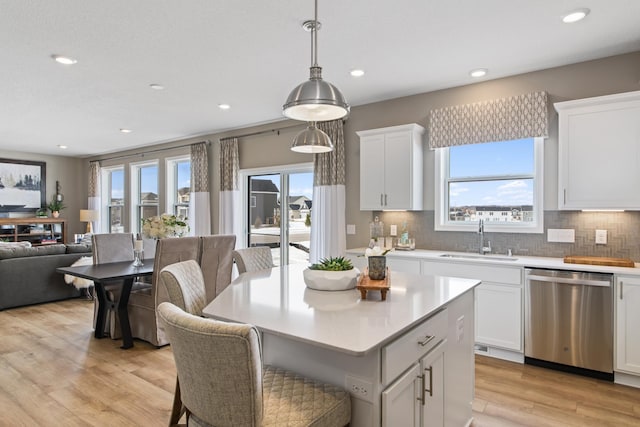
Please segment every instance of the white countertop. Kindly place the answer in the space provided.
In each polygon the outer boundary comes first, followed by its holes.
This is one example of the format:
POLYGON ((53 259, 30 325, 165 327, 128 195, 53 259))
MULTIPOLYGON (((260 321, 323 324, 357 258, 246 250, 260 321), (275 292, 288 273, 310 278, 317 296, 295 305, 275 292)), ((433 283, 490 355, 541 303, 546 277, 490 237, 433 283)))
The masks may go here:
POLYGON ((241 275, 235 280, 203 310, 205 316, 228 321, 247 323, 255 325, 264 332, 280 335, 296 340, 333 349, 356 356, 361 356, 387 342, 428 317, 453 300, 478 285, 478 280, 431 276, 423 276, 394 271, 391 276, 391 288, 385 301, 381 301, 379 292, 370 292, 367 300, 361 300, 359 291, 355 289, 344 291, 317 291, 306 288, 302 275, 305 265, 290 265, 241 275))
MULTIPOLYGON (((475 253, 470 253, 449 251, 416 249, 412 251, 403 251, 393 250, 387 254, 387 257, 392 257, 414 259, 427 259, 433 261, 470 264, 493 264, 506 267, 511 266, 520 268, 524 267, 579 271, 611 273, 616 274, 640 276, 640 264, 635 262, 635 268, 625 267, 617 267, 594 265, 564 263, 563 258, 525 256, 515 255, 511 257, 499 254, 480 255, 475 253), (443 257, 442 254, 450 254, 468 256, 473 258, 457 258, 443 257)), ((364 254, 365 248, 355 248, 346 250, 348 254, 357 255, 364 254)))

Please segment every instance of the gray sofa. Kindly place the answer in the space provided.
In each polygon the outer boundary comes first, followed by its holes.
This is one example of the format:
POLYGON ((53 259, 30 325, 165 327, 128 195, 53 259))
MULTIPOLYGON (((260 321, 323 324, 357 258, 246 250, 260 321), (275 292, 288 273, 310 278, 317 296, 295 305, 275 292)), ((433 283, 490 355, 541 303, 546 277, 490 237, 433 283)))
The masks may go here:
POLYGON ((54 245, 31 247, 0 248, 0 310, 15 307, 79 297, 83 293, 71 285, 64 282, 64 275, 56 272, 57 267, 69 266, 82 256, 91 256, 91 246, 80 244, 54 244, 54 245))

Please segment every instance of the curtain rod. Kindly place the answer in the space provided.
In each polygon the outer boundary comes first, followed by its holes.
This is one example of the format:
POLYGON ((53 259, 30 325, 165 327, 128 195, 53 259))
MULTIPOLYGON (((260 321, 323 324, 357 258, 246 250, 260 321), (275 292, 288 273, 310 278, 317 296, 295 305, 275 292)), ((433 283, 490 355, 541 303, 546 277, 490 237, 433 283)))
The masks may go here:
MULTIPOLYGON (((142 152, 129 154, 127 155, 122 155, 110 157, 102 159, 90 161, 90 162, 100 162, 105 161, 125 158, 139 156, 143 157, 148 154, 165 151, 182 148, 191 146, 198 143, 188 143, 190 144, 185 144, 177 146, 159 148, 142 152)), ((201 142, 211 145, 210 141, 206 140, 201 142)))
POLYGON ((218 139, 221 140, 235 138, 242 138, 251 136, 255 136, 263 134, 272 133, 276 132, 279 136, 281 130, 285 130, 287 129, 299 127, 307 123, 299 123, 292 125, 278 128, 270 129, 259 131, 243 134, 226 137, 220 138, 218 139))

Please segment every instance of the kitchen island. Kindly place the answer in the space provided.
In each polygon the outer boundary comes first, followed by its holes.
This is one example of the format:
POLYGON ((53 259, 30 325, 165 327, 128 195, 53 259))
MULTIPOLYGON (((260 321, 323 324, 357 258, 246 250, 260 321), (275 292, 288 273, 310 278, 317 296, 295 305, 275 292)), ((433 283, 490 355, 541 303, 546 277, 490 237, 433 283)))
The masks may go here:
POLYGON ((263 334, 263 363, 280 366, 320 380, 343 386, 352 394, 352 426, 431 425, 463 426, 470 423, 474 381, 474 288, 479 284, 479 280, 391 272, 391 288, 384 302, 373 292, 362 301, 357 290, 326 292, 307 289, 302 276, 305 265, 291 265, 241 275, 203 310, 205 315, 216 319, 256 325, 263 334))

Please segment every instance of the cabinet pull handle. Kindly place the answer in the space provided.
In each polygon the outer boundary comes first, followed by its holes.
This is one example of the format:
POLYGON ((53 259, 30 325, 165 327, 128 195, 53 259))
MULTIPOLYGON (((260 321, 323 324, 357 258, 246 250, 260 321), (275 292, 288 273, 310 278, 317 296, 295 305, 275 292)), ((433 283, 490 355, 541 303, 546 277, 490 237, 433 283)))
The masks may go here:
POLYGON ((620 300, 623 300, 623 281, 620 281, 620 292, 619 294, 620 300))
POLYGON ((381 193, 380 196, 380 205, 383 206, 384 206, 383 201, 383 193, 381 193))
POLYGON ((421 390, 420 397, 417 397, 416 399, 421 402, 421 403, 424 407, 426 398, 425 397, 425 375, 424 373, 421 375, 416 377, 419 378, 421 381, 421 390))
POLYGON ((422 340, 418 341, 418 344, 423 347, 425 346, 431 341, 435 338, 435 335, 430 336, 428 335, 422 340))
MULTIPOLYGON (((428 368, 424 368, 426 369, 424 370, 429 372, 429 389, 425 389, 424 391, 429 392, 429 396, 432 397, 433 397, 433 367, 431 366, 428 368)), ((423 374, 423 378, 424 376, 426 374, 423 374)))
POLYGON ((385 192, 384 199, 384 205, 387 206, 387 195, 385 192))

